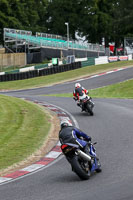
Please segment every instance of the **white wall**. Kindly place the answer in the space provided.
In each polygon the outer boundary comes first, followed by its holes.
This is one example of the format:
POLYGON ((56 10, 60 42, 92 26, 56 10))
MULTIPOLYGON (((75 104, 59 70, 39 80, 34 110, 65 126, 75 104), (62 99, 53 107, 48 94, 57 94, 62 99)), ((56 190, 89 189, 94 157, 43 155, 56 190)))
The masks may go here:
POLYGON ((108 57, 106 56, 101 56, 97 58, 95 58, 95 65, 104 64, 108 63, 108 57))

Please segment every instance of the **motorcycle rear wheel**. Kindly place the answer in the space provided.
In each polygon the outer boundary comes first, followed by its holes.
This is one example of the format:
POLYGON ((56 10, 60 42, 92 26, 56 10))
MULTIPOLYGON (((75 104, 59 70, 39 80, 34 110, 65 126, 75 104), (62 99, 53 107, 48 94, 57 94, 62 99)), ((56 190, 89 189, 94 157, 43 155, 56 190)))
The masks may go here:
POLYGON ((86 105, 88 111, 91 116, 95 115, 94 114, 92 110, 92 107, 91 109, 89 104, 86 105))
POLYGON ((78 156, 74 156, 71 161, 71 163, 73 170, 80 178, 80 179, 84 180, 88 180, 90 177, 90 169, 87 170, 89 171, 85 171, 85 169, 83 169, 78 159, 78 156))

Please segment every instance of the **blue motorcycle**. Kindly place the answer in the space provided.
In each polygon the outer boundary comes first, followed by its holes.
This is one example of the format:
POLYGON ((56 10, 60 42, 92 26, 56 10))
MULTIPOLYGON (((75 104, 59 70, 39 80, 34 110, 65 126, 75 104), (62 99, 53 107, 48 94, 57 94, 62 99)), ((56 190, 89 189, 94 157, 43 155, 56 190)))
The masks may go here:
POLYGON ((80 178, 80 179, 84 180, 88 180, 89 179, 91 174, 95 172, 99 173, 100 172, 102 171, 101 166, 99 159, 96 154, 96 150, 94 146, 97 143, 88 143, 89 151, 89 153, 84 152, 80 147, 79 145, 70 143, 65 143, 61 145, 61 149, 66 158, 71 165, 72 167, 72 171, 76 173, 80 178))

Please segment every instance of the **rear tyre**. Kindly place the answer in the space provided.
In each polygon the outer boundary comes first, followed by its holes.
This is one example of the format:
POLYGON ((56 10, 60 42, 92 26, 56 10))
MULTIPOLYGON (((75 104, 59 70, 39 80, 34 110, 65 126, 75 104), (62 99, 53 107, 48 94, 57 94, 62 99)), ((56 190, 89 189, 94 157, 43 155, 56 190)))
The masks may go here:
POLYGON ((90 177, 90 171, 89 167, 87 172, 85 169, 84 170, 80 163, 77 156, 76 156, 72 158, 71 163, 73 171, 80 177, 80 179, 84 180, 88 180, 90 177))
POLYGON ((94 114, 92 110, 92 109, 91 105, 87 104, 87 106, 86 106, 88 111, 91 116, 95 115, 94 114))

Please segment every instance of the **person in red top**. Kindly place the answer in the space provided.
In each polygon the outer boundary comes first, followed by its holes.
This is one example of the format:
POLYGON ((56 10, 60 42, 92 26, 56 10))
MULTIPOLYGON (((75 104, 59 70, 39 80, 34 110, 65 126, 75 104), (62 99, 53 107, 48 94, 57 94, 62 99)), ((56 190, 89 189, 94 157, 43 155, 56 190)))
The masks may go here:
POLYGON ((79 100, 84 98, 88 93, 88 89, 87 91, 84 87, 82 87, 80 83, 76 83, 75 86, 75 90, 73 91, 73 95, 76 101, 77 99, 79 102, 79 100))
POLYGON ((81 101, 85 98, 86 98, 87 95, 89 99, 90 97, 88 95, 88 90, 87 90, 83 87, 82 87, 80 83, 76 83, 75 86, 75 90, 73 92, 73 98, 75 101, 79 101, 77 103, 77 105, 82 107, 82 112, 84 109, 83 104, 81 104, 81 101))

